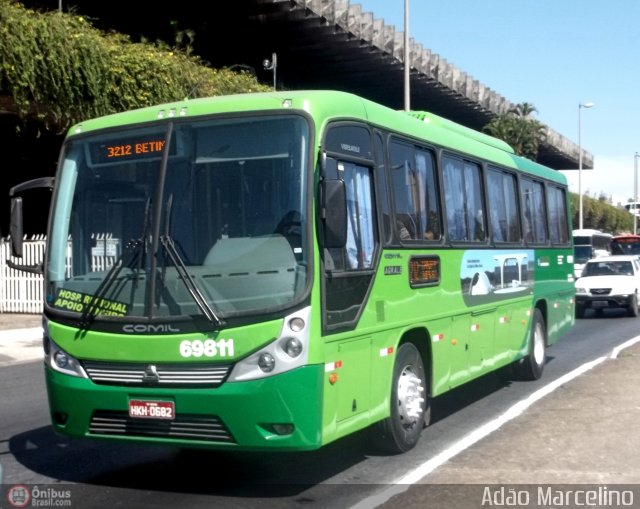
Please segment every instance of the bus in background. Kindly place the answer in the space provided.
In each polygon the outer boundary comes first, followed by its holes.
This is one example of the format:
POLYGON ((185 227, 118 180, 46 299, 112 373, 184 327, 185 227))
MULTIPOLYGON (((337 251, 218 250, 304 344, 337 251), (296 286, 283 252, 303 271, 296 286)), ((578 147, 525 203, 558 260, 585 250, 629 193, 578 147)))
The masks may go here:
POLYGON ((615 235, 612 239, 612 254, 623 254, 627 255, 629 254, 640 255, 640 235, 634 234, 615 235))
POLYGON ((640 202, 629 202, 624 205, 625 209, 637 218, 638 217, 640 216, 640 202))
POLYGON ((26 182, 11 189, 13 253, 21 254, 22 194, 35 187, 54 187, 45 265, 23 269, 44 272, 45 375, 52 423, 58 433, 75 437, 231 450, 312 450, 372 425, 378 443, 397 453, 413 448, 429 419, 431 399, 491 371, 510 366, 518 376, 534 380, 542 375, 546 350, 574 325, 573 259, 566 180, 560 173, 514 154, 508 144, 427 113, 402 113, 347 93, 326 91, 289 91, 187 100, 85 121, 70 130, 63 146, 56 177, 26 182))
POLYGON ((593 229, 577 229, 573 231, 574 257, 574 274, 576 279, 580 277, 585 263, 590 259, 611 254, 611 246, 613 235, 593 229))

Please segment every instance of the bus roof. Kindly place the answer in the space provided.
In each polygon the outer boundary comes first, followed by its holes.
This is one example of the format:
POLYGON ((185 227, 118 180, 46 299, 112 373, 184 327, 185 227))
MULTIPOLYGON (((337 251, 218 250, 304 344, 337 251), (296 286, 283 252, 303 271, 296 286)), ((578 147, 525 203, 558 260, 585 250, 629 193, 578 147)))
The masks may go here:
POLYGON ((599 230, 593 229, 576 229, 572 231, 573 236, 590 236, 597 235, 604 236, 613 237, 611 234, 603 232, 599 230))
POLYGON ((336 91, 315 90, 311 91, 284 91, 240 94, 183 100, 124 112, 85 121, 69 128, 68 137, 101 129, 143 123, 164 122, 172 118, 191 118, 199 116, 237 112, 268 111, 287 109, 304 111, 313 117, 319 130, 332 120, 357 119, 441 147, 451 149, 499 165, 524 171, 566 185, 566 178, 561 173, 515 154, 509 145, 502 141, 427 112, 410 112, 398 111, 349 93, 336 91))

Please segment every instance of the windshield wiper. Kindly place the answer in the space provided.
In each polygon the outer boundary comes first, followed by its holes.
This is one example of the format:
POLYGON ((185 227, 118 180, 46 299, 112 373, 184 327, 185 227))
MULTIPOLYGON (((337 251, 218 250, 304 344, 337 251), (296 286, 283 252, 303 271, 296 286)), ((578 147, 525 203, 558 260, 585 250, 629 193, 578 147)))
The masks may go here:
POLYGON ((211 307, 200 289, 188 271, 188 270, 175 246, 173 239, 167 234, 160 237, 160 243, 169 258, 176 269, 178 276, 183 282, 189 293, 203 315, 216 327, 221 327, 225 322, 215 312, 211 307))
POLYGON ((86 329, 97 315, 100 308, 98 304, 107 294, 118 277, 122 269, 126 266, 132 269, 135 265, 134 282, 134 290, 138 284, 139 275, 142 270, 144 255, 146 251, 148 223, 150 216, 150 198, 147 198, 145 206, 145 214, 142 227, 142 232, 140 238, 130 240, 112 266, 92 296, 82 314, 80 324, 81 328, 86 329))
POLYGON ((84 309, 80 321, 80 329, 87 329, 93 320, 97 315, 100 308, 99 303, 108 293, 121 271, 125 266, 132 267, 138 257, 142 258, 143 254, 141 248, 144 244, 144 239, 133 239, 126 245, 121 254, 116 260, 94 293, 84 309))
POLYGON ((201 312, 215 328, 224 325, 224 321, 220 318, 212 308, 196 282, 189 273, 182 257, 175 246, 175 242, 171 236, 170 232, 172 221, 172 209, 174 196, 172 192, 168 198, 165 207, 165 229, 164 234, 159 238, 159 242, 164 251, 161 278, 166 287, 166 264, 165 262, 167 254, 176 269, 178 276, 184 283, 189 293, 201 312))

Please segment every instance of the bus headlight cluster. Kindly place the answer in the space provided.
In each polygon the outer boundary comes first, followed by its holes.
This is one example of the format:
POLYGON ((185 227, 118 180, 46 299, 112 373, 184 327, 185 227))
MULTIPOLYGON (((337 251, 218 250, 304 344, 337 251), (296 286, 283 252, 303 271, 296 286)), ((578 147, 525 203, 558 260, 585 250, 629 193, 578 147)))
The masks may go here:
POLYGON ((46 337, 44 342, 47 346, 45 356, 45 363, 51 368, 56 371, 72 376, 84 378, 88 378, 79 361, 75 358, 63 350, 54 342, 50 338, 46 337))
POLYGON ((282 329, 278 337, 263 348, 237 363, 228 378, 228 382, 241 381, 263 378, 286 372, 305 365, 308 359, 309 341, 309 326, 310 308, 305 308, 284 318, 282 329))

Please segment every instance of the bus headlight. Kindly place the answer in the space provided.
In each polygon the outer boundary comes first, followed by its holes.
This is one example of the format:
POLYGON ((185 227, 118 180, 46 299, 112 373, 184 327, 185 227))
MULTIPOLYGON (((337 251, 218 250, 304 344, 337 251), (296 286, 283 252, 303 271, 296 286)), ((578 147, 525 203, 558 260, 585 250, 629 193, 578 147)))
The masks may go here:
POLYGON ((310 308, 305 308, 285 318, 279 335, 275 340, 237 363, 230 374, 227 382, 234 382, 252 380, 272 376, 292 370, 305 365, 308 361, 309 347, 309 329, 310 308))
POLYGON ((60 348, 60 347, 48 337, 46 343, 48 347, 45 356, 45 363, 54 370, 68 375, 83 378, 88 378, 79 361, 60 348))
POLYGON ((303 348, 302 344, 300 340, 294 337, 288 338, 285 342, 284 347, 284 351, 292 358, 298 357, 302 352, 303 348))
POLYGON ((258 361, 258 365, 263 372, 268 373, 272 372, 275 367, 276 362, 273 356, 267 352, 263 352, 259 357, 258 361))

